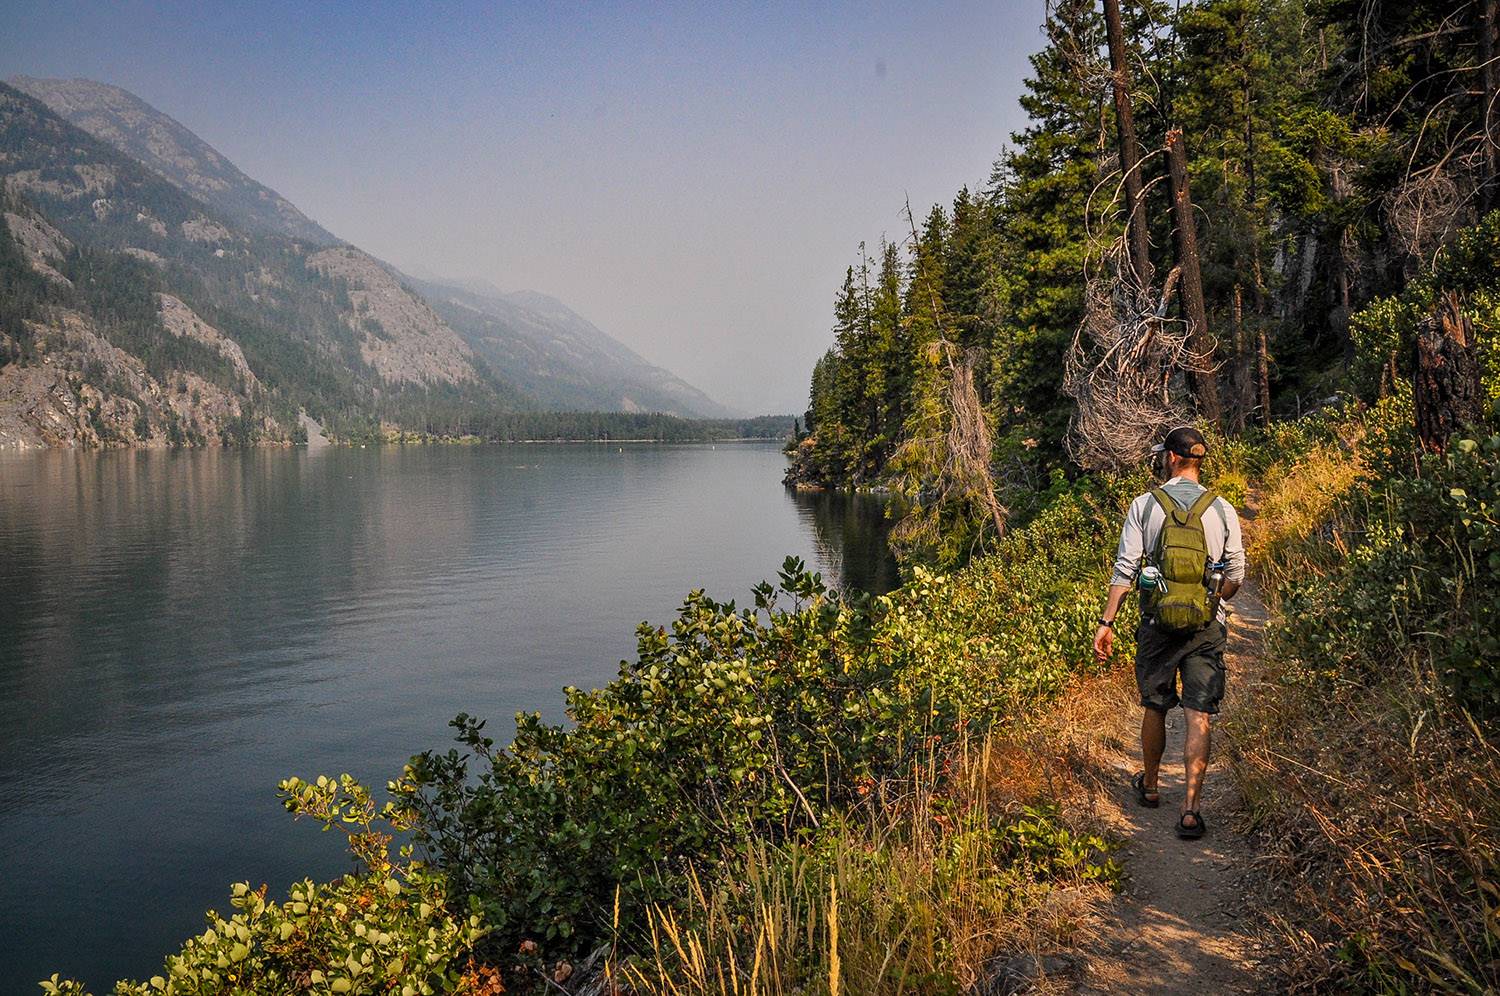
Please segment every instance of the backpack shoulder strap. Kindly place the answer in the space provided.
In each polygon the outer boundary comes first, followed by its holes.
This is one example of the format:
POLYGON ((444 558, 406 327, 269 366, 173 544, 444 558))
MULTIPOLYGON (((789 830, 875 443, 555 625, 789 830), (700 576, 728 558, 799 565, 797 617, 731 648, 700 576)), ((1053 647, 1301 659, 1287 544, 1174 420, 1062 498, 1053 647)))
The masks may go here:
POLYGON ((1222 495, 1215 495, 1215 500, 1212 506, 1217 513, 1225 532, 1226 540, 1229 534, 1228 515, 1225 509, 1229 504, 1227 499, 1223 499, 1222 495))
POLYGON ((1160 486, 1151 490, 1150 494, 1154 497, 1164 513, 1169 519, 1174 511, 1178 511, 1179 507, 1175 501, 1166 490, 1160 486))
MULTIPOLYGON (((1188 510, 1191 516, 1190 521, 1201 519, 1202 515, 1208 511, 1209 507, 1215 503, 1219 496, 1213 489, 1205 489, 1188 510)), ((1222 510, 1220 511, 1221 519, 1223 516, 1222 510)))

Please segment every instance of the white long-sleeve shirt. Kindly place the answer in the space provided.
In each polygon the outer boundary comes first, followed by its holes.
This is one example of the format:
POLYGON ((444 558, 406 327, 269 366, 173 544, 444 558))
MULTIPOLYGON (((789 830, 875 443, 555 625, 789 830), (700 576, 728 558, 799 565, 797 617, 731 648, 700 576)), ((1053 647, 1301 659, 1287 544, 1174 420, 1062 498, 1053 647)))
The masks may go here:
MULTIPOLYGON (((1116 553, 1111 585, 1134 586, 1145 552, 1154 549, 1165 519, 1165 513, 1152 493, 1147 492, 1134 499, 1127 512, 1116 553)), ((1202 515, 1206 545, 1212 558, 1225 564, 1225 582, 1241 582, 1245 579, 1246 561, 1239 519, 1234 507, 1222 497, 1218 497, 1202 515)), ((1183 508, 1188 508, 1206 489, 1199 483, 1175 476, 1161 487, 1183 508)), ((1224 609, 1220 606, 1220 621, 1224 620, 1224 609)))

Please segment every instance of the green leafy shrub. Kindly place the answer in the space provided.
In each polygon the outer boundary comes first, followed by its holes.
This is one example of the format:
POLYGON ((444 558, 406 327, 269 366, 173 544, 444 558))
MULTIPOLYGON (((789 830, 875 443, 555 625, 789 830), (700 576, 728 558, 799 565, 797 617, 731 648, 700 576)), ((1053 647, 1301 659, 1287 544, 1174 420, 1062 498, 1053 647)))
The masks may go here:
POLYGON ((1432 269, 1412 281, 1399 296, 1377 299, 1350 317, 1349 331, 1355 347, 1355 362, 1351 373, 1357 387, 1367 396, 1372 396, 1383 386, 1394 390, 1391 372, 1399 383, 1409 380, 1414 337, 1419 322, 1431 313, 1440 292, 1455 292, 1463 297, 1466 314, 1472 319, 1490 400, 1500 402, 1500 210, 1488 214, 1479 224, 1463 230, 1437 255, 1432 269))
POLYGON ((1092 667, 1090 644, 1120 500, 1098 484, 1064 490, 1028 527, 1005 538, 998 552, 949 577, 916 569, 909 584, 891 596, 839 598, 795 559, 788 559, 777 587, 759 586, 752 610, 691 593, 669 632, 645 624, 639 629, 637 659, 622 666, 619 679, 596 691, 566 690, 569 726, 546 724, 536 715, 519 715, 514 741, 500 750, 477 719, 462 715, 454 722, 463 750, 419 755, 391 787, 416 816, 418 838, 445 871, 458 900, 476 899, 495 931, 493 951, 510 951, 523 939, 539 940, 560 953, 588 948, 616 930, 639 930, 641 911, 683 895, 685 868, 712 863, 757 836, 773 841, 806 837, 853 801, 872 779, 904 776, 914 760, 972 727, 983 728, 1053 696, 1078 669, 1092 667))
MULTIPOLYGON (((391 836, 374 828, 381 821, 400 833, 410 829, 395 806, 376 807, 367 790, 345 774, 339 781, 321 777, 311 784, 294 778, 281 784, 286 809, 348 833, 350 849, 365 870, 325 885, 306 880, 292 887, 285 902, 268 901, 265 889, 238 882, 232 889, 231 906, 238 911, 227 918, 210 911, 207 930, 186 942, 180 952, 167 958, 162 973, 144 982, 120 981, 115 988, 116 996, 194 996, 281 993, 344 994, 398 994, 412 996, 440 993, 497 994, 503 991, 494 972, 473 966, 467 954, 486 931, 477 912, 454 918, 447 911, 443 876, 410 859, 409 847, 393 863, 388 852, 391 836)), ((40 985, 49 996, 83 996, 83 986, 54 976, 40 985)))
POLYGON ((1363 527, 1334 568, 1290 585, 1283 604, 1284 624, 1278 631, 1278 650, 1310 676, 1320 675, 1333 680, 1369 679, 1369 669, 1386 667, 1393 656, 1422 653, 1467 707, 1486 716, 1500 715, 1500 606, 1493 594, 1500 589, 1500 435, 1454 441, 1445 453, 1423 458, 1419 474, 1384 478, 1354 496, 1357 507, 1343 512, 1363 527))

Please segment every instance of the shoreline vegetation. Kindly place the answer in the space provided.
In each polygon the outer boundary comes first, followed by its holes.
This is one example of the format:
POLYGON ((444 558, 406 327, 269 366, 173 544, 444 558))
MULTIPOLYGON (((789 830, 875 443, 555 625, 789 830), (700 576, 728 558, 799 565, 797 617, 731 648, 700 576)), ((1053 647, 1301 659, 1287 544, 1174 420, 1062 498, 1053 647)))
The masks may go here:
MULTIPOLYGON (((793 416, 763 416, 747 419, 689 419, 666 415, 630 416, 621 422, 612 417, 621 413, 538 413, 516 420, 519 428, 533 433, 550 421, 565 425, 581 422, 600 423, 600 427, 581 435, 547 435, 544 429, 535 435, 493 434, 454 435, 407 430, 388 424, 377 427, 345 426, 336 429, 322 425, 322 445, 341 447, 370 445, 578 444, 723 443, 782 442, 793 435, 793 416), (618 424, 626 432, 640 432, 644 428, 649 434, 613 436, 609 427, 618 424)), ((170 443, 155 444, 119 442, 93 446, 14 447, 15 452, 67 449, 103 451, 113 449, 189 449, 218 448, 231 449, 309 446, 306 427, 301 427, 297 438, 286 440, 256 440, 215 444, 170 443)))
MULTIPOLYGON (((551 437, 511 439, 492 439, 476 436, 451 437, 443 436, 423 436, 415 438, 403 438, 386 440, 376 445, 432 444, 501 445, 575 444, 582 445, 702 443, 773 443, 780 442, 779 438, 767 436, 749 436, 727 437, 707 436, 672 439, 646 437, 634 438, 573 438, 551 437)), ((330 442, 335 446, 365 445, 357 442, 330 442)))
POLYGON ((756 440, 778 441, 794 435, 794 417, 769 415, 738 419, 692 419, 656 413, 545 412, 497 414, 472 417, 467 432, 413 431, 393 424, 351 420, 336 420, 324 429, 337 444, 424 442, 461 443, 533 443, 720 442, 756 440))

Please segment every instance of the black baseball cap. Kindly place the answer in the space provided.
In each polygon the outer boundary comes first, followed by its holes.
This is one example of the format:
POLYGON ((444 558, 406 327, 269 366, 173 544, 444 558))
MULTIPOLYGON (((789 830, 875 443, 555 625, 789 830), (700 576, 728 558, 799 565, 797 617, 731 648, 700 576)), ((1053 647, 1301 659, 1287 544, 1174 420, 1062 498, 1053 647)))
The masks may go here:
POLYGON ((1153 453, 1168 451, 1184 458, 1201 459, 1208 454, 1207 441, 1201 432, 1191 426, 1181 426, 1168 433, 1163 442, 1151 448, 1153 453))

